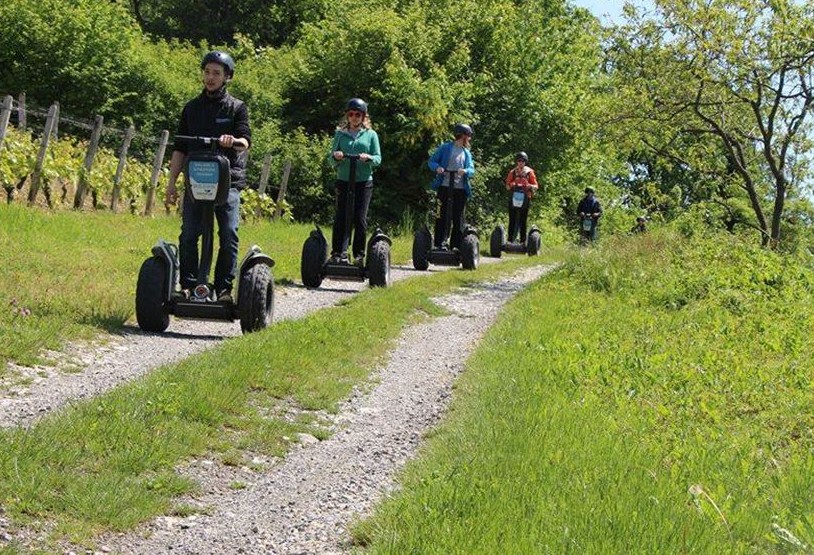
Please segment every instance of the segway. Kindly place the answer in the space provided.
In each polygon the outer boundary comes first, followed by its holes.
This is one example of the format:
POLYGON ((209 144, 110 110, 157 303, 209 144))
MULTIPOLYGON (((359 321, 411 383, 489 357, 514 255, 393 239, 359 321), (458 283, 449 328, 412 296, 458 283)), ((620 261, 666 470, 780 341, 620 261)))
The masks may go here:
POLYGON ((247 333, 264 329, 272 323, 274 305, 273 260, 256 245, 251 247, 240 263, 236 297, 238 302, 217 300, 214 286, 208 281, 213 255, 214 215, 215 206, 226 203, 231 185, 229 159, 218 152, 218 137, 176 136, 175 139, 201 143, 211 146, 210 150, 193 151, 187 157, 185 172, 187 183, 185 194, 203 207, 201 254, 196 286, 187 295, 179 289, 180 270, 177 246, 162 239, 152 248, 152 256, 144 260, 139 273, 136 292, 136 316, 139 327, 147 332, 163 332, 168 328, 171 314, 179 318, 233 321, 239 318, 242 332, 247 333))
MULTIPOLYGON (((492 257, 501 258, 502 252, 513 253, 523 253, 533 256, 539 254, 541 246, 541 232, 537 226, 533 224, 529 231, 525 242, 506 241, 506 231, 501 223, 493 231, 490 237, 490 253, 492 257)), ((526 193, 524 187, 520 186, 515 186, 512 190, 512 198, 511 200, 513 208, 521 208, 526 201, 526 193)))
MULTIPOLYGON (((325 278, 347 281, 362 281, 369 280, 370 287, 387 287, 391 285, 391 239, 378 227, 368 241, 366 247, 365 266, 358 266, 348 261, 333 262, 328 260, 328 242, 319 226, 315 227, 303 245, 301 263, 301 276, 303 284, 310 288, 318 288, 325 278)), ((346 212, 344 238, 349 241, 355 205, 356 166, 359 159, 359 154, 343 153, 350 163, 348 191, 346 202, 346 212)))
MULTIPOLYGON (((467 225, 464 230, 460 249, 452 248, 444 245, 440 248, 434 247, 432 235, 426 223, 422 228, 415 232, 412 250, 413 267, 417 270, 424 271, 428 269, 430 263, 443 266, 456 266, 461 265, 464 270, 476 270, 479 263, 479 239, 477 231, 474 227, 467 225)), ((454 176, 457 170, 445 170, 445 176, 448 180, 449 193, 445 201, 445 221, 444 230, 449 229, 451 234, 454 176)))
POLYGON ((502 252, 512 253, 527 254, 530 256, 535 256, 539 254, 541 247, 541 232, 537 226, 533 225, 529 231, 525 242, 508 242, 505 240, 506 234, 504 227, 501 223, 493 231, 490 237, 490 253, 492 257, 499 258, 502 256, 502 252))

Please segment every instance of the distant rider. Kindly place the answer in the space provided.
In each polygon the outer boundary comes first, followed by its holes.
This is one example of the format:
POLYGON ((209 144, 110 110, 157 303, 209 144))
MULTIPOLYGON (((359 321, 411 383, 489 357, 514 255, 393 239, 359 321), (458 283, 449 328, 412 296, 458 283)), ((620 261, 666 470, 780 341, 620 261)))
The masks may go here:
POLYGON ((443 143, 432 154, 428 162, 429 168, 436 174, 430 187, 437 192, 440 208, 435 224, 434 245, 437 249, 460 249, 465 225, 465 206, 472 193, 471 180, 475 172, 474 162, 470 149, 473 130, 468 124, 459 123, 454 126, 453 132, 454 140, 443 143), (452 204, 452 219, 451 242, 447 242, 451 230, 446 225, 448 204, 452 204), (453 174, 451 192, 447 170, 453 174), (451 196, 451 203, 446 202, 451 196))
POLYGON ((528 166, 528 155, 521 151, 515 157, 516 166, 509 171, 505 181, 507 189, 512 193, 509 199, 509 219, 508 242, 514 242, 519 232, 519 241, 525 244, 527 232, 527 223, 530 201, 538 189, 538 185, 534 170, 528 166))
POLYGON ((631 228, 630 232, 634 234, 644 233, 647 232, 646 219, 642 216, 638 216, 636 219, 636 224, 631 228))
POLYGON ((577 213, 581 221, 586 218, 591 218, 591 228, 588 234, 588 239, 592 241, 596 240, 598 221, 602 214, 602 209, 599 201, 595 196, 595 189, 589 186, 585 188, 585 195, 577 207, 577 213))

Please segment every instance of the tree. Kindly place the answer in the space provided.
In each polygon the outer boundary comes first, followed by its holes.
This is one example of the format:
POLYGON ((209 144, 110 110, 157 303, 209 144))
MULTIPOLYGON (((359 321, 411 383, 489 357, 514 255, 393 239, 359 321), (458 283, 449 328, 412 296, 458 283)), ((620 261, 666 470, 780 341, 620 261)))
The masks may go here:
POLYGON ((261 46, 277 46, 295 41, 299 24, 308 21, 317 21, 325 15, 328 3, 324 0, 127 0, 126 4, 144 32, 168 39, 182 39, 196 42, 203 41, 219 44, 233 44, 235 35, 242 34, 261 46))
MULTIPOLYGON (((608 48, 609 61, 624 99, 615 117, 621 128, 630 132, 642 147, 704 175, 715 176, 721 190, 726 192, 733 183, 745 193, 754 219, 748 224, 760 231, 762 245, 775 247, 780 239, 786 199, 798 197, 810 173, 809 161, 812 149, 810 112, 814 109, 814 5, 790 0, 657 0, 653 13, 641 13, 627 6, 627 24, 618 29, 608 48)), ((716 195, 715 200, 724 204, 738 195, 716 195)))

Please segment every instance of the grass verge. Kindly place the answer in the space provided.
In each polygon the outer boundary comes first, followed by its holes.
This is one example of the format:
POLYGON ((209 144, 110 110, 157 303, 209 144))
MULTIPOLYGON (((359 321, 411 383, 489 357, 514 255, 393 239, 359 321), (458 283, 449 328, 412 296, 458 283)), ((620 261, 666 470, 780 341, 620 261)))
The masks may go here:
POLYGON ((426 453, 404 471, 402 492, 382 505, 374 517, 356 526, 355 537, 366 553, 480 554, 515 553, 807 553, 814 544, 814 364, 811 360, 812 272, 806 266, 723 237, 685 241, 664 235, 616 243, 576 256, 565 269, 531 287, 513 300, 472 358, 459 383, 449 418, 431 438, 426 453))

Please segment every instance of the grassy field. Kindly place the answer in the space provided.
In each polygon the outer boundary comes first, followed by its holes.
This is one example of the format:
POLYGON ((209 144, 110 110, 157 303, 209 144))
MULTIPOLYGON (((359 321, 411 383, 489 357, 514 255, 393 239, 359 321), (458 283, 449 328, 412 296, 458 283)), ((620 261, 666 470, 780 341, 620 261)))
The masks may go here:
POLYGON ((375 517, 359 524, 354 532, 365 553, 479 554, 510 553, 803 553, 814 546, 814 396, 811 328, 814 323, 814 275, 806 263, 765 252, 726 236, 688 239, 665 233, 633 240, 607 241, 602 249, 578 252, 560 272, 538 283, 514 300, 473 356, 459 384, 449 418, 431 439, 423 457, 409 466, 402 479, 403 491, 381 507, 375 517))
MULTIPOLYGON (((154 218, 106 213, 49 212, 29 209, 20 205, 0 205, 0 280, 5 286, 0 294, 0 374, 9 360, 29 365, 39 362, 42 349, 57 349, 66 340, 93 336, 100 330, 116 330, 133 317, 135 288, 139 267, 159 237, 177 244, 181 221, 176 217, 159 216, 154 218)), ((251 244, 258 244, 275 260, 274 275, 277 282, 299 281, 301 247, 313 227, 309 225, 277 222, 265 222, 242 225, 240 257, 251 244)), ((392 256, 394 263, 403 263, 410 259, 411 237, 395 238, 392 256)))
MULTIPOLYGON (((226 464, 247 464, 244 452, 282 456, 291 444, 287 438, 300 431, 323 437, 326 432, 312 410, 333 410, 355 385, 361 384, 404 327, 417 319, 439 314, 429 297, 450 289, 497 276, 540 259, 517 258, 498 265, 487 265, 475 272, 448 272, 402 281, 387 289, 366 290, 341 305, 300 320, 280 322, 265 331, 228 340, 214 349, 171 366, 160 368, 143 378, 97 398, 52 414, 28 429, 0 431, 0 507, 15 522, 36 527, 49 522, 48 542, 41 549, 47 554, 59 537, 90 545, 97 533, 108 530, 126 530, 152 516, 188 510, 175 504, 177 495, 194 489, 194 484, 181 478, 172 470, 187 458, 212 452, 226 464), (291 406, 301 412, 295 424, 273 416, 280 406, 291 406), (369 319, 370 313, 387 314, 388 318, 369 319)), ((28 220, 29 230, 37 224, 50 231, 64 225, 73 233, 95 226, 69 215, 47 226, 37 220, 48 215, 36 214, 33 219, 22 211, 14 215, 28 220)), ((141 219, 119 224, 121 237, 127 237, 126 225, 144 226, 141 219)), ((144 254, 134 248, 131 263, 135 268, 144 254)), ((2 554, 22 552, 19 547, 5 546, 2 554)), ((171 221, 159 223, 172 232, 171 221)), ((296 276, 297 267, 282 275, 296 276)), ((67 313, 53 314, 55 322, 67 313)), ((296 233, 296 246, 301 245, 300 233, 296 233)))

